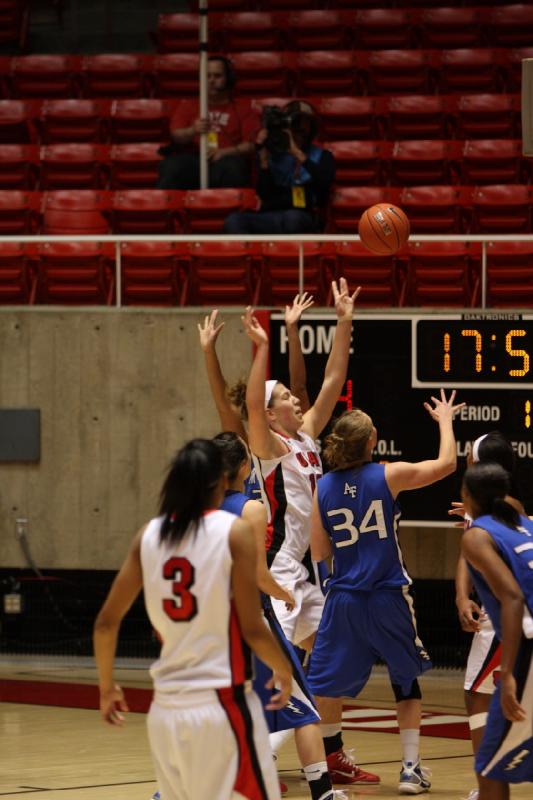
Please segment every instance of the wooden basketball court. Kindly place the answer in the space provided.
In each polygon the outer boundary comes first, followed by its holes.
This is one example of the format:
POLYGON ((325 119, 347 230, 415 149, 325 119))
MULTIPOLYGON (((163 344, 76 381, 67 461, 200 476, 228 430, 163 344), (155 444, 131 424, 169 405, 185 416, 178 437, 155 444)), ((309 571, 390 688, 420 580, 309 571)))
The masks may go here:
MULTIPOLYGON (((86 694, 94 692, 95 670, 91 660, 5 658, 0 668, 0 798, 44 795, 50 800, 149 800, 156 788, 147 740, 144 713, 131 712, 123 729, 111 728, 102 722, 96 709, 71 707, 87 701, 86 694), (10 701, 14 699, 33 699, 32 703, 10 701)), ((433 771, 431 796, 444 800, 462 799, 476 785, 462 699, 462 674, 458 671, 435 670, 422 679, 424 702, 421 751, 424 765, 433 771)), ((354 787, 349 790, 349 798, 378 797, 382 800, 396 799, 400 754, 400 741, 394 722, 392 695, 384 670, 376 669, 365 692, 355 701, 347 701, 344 722, 346 748, 355 748, 358 763, 381 776, 381 785, 377 787, 354 787)), ((302 800, 310 798, 301 776, 293 742, 289 740, 280 753, 278 763, 280 775, 289 788, 288 797, 302 800)), ((151 686, 146 664, 132 663, 117 670, 117 678, 128 695, 128 689, 149 690, 151 686)), ((531 786, 526 784, 512 789, 514 800, 531 799, 531 786)))

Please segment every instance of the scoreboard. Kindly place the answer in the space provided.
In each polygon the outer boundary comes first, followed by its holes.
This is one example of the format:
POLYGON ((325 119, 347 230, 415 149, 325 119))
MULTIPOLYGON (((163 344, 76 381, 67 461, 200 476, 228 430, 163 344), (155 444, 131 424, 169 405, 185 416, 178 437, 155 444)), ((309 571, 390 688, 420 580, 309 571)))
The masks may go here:
MULTIPOLYGON (((468 404, 456 414, 454 428, 457 444, 458 468, 456 473, 430 487, 400 494, 402 519, 413 524, 448 525, 455 520, 446 514, 452 500, 459 500, 461 478, 473 441, 482 434, 498 429, 513 443, 517 458, 517 493, 529 514, 533 513, 533 315, 513 313, 382 314, 376 315, 362 313, 356 309, 352 330, 352 342, 347 381, 333 416, 353 406, 360 407, 371 416, 378 432, 378 440, 374 455, 378 461, 417 461, 436 457, 438 452, 438 426, 423 407, 423 402, 438 394, 440 388, 457 390, 457 400, 468 404)), ((305 315, 300 324, 300 338, 306 362, 308 391, 312 402, 320 389, 335 330, 336 316, 330 313, 305 315)), ((288 384, 288 349, 283 314, 273 314, 270 319, 271 353, 271 376, 288 384)))

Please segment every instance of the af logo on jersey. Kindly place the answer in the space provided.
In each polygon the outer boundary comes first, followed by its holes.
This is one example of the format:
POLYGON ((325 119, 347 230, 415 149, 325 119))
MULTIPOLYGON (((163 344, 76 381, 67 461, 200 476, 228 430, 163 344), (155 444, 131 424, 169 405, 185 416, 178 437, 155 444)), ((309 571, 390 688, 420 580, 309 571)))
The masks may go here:
POLYGON ((344 495, 345 495, 349 494, 353 500, 355 498, 357 491, 357 486, 351 486, 346 482, 345 481, 344 491, 344 495))

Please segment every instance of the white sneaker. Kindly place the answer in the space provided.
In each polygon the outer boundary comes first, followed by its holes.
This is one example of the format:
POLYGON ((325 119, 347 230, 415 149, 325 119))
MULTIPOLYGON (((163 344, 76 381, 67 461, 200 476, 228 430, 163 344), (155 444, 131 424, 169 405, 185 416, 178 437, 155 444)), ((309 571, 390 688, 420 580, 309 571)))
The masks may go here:
POLYGON ((479 794, 479 790, 477 789, 472 789, 469 793, 467 797, 462 800, 478 800, 479 794))
POLYGON ((431 772, 429 769, 421 767, 420 762, 414 764, 410 762, 404 762, 401 769, 398 790, 400 794, 417 794, 427 792, 431 786, 430 780, 431 772))

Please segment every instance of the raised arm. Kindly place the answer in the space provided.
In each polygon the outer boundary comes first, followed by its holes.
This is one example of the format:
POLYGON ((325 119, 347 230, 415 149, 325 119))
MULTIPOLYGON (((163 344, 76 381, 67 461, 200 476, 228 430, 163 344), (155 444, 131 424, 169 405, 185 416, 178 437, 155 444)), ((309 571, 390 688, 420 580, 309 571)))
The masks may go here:
POLYGON ((352 332, 352 323, 354 303, 361 289, 359 286, 350 296, 346 280, 341 277, 338 289, 336 281, 332 281, 332 287, 337 317, 337 323, 332 347, 325 370, 324 379, 318 396, 314 404, 304 415, 302 430, 307 433, 313 438, 317 437, 325 427, 332 414, 346 379, 352 332))
POLYGON ((265 412, 265 384, 267 372, 269 349, 268 335, 254 315, 252 309, 248 307, 242 319, 246 333, 256 346, 256 350, 247 385, 246 400, 248 415, 248 440, 251 451, 259 458, 268 459, 282 456, 287 452, 282 443, 272 432, 268 424, 265 412))
POLYGON ((302 313, 312 305, 314 301, 312 296, 305 293, 296 295, 291 306, 287 305, 285 309, 285 322, 288 340, 290 391, 299 399, 301 409, 304 414, 311 407, 307 390, 307 381, 305 361, 303 355, 298 330, 298 326, 302 313))
POLYGON ((257 656, 261 660, 272 669, 275 681, 281 685, 281 690, 272 700, 267 708, 277 709, 283 707, 289 699, 292 679, 290 665, 262 618, 259 593, 256 580, 256 547, 250 523, 242 519, 235 519, 230 532, 230 547, 233 561, 232 574, 232 583, 233 595, 242 635, 249 646, 257 656))
POLYGON ((241 417, 230 401, 227 394, 227 385, 222 372, 216 350, 216 342, 225 323, 217 324, 218 309, 216 309, 205 317, 203 324, 198 324, 200 344, 204 354, 205 365, 211 392, 219 417, 222 430, 234 432, 246 441, 247 435, 241 417))
POLYGON ((522 592, 513 574, 496 550, 493 540, 485 530, 473 527, 466 531, 462 540, 462 552, 467 561, 482 574, 491 590, 501 604, 502 648, 500 675, 500 701, 504 715, 508 720, 517 721, 525 719, 525 711, 518 701, 516 693, 516 683, 513 672, 522 635, 522 621, 524 609, 524 600, 522 592))
POLYGON ((129 711, 121 688, 114 682, 113 675, 114 662, 119 631, 122 620, 138 595, 142 587, 142 573, 140 557, 140 544, 144 528, 136 535, 124 562, 95 621, 93 633, 93 644, 99 681, 100 703, 100 712, 103 719, 112 725, 121 725, 125 719, 120 712, 129 711))
POLYGON ((455 471, 457 462, 456 443, 453 428, 453 419, 456 411, 463 407, 464 403, 454 404, 456 392, 454 390, 448 399, 441 388, 440 398, 431 397, 432 404, 425 402, 424 406, 431 416, 439 424, 440 440, 438 458, 414 463, 406 462, 393 462, 386 464, 385 475, 390 491, 395 498, 400 491, 421 488, 434 483, 455 471))

